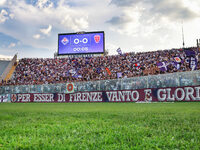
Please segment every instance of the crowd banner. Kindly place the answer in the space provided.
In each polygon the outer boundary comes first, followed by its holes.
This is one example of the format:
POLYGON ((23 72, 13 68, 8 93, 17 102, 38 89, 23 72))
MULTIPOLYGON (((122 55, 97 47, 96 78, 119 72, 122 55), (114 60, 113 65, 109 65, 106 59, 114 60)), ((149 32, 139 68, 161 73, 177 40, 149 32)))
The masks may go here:
POLYGON ((68 103, 77 102, 176 102, 180 101, 187 102, 200 101, 200 86, 184 86, 186 87, 182 87, 160 88, 144 89, 132 90, 124 90, 106 91, 84 92, 78 92, 65 94, 59 93, 31 93, 15 94, 11 94, 11 101, 16 103, 21 102, 70 102, 68 103))

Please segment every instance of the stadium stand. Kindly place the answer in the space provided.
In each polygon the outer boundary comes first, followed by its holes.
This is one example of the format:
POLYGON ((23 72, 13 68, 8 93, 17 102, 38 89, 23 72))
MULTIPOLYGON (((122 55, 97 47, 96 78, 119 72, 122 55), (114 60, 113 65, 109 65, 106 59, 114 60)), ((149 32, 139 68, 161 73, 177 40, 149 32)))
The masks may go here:
POLYGON ((44 59, 38 58, 35 59, 31 58, 25 58, 20 60, 16 68, 12 78, 6 82, 2 82, 1 85, 18 85, 41 84, 49 84, 70 82, 85 81, 106 80, 110 79, 125 78, 153 75, 177 72, 181 72, 195 70, 199 70, 200 68, 198 57, 198 51, 196 47, 193 47, 185 49, 180 49, 162 50, 149 52, 133 53, 127 53, 120 55, 93 57, 67 58, 48 58, 44 59))

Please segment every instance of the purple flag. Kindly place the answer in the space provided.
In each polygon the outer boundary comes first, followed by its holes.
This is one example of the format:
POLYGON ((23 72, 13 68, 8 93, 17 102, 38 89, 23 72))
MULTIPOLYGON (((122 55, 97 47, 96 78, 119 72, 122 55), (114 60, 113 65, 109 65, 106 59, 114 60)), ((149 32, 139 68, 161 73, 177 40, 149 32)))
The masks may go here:
POLYGON ((99 66, 96 70, 96 71, 99 75, 101 72, 101 68, 99 66))
POLYGON ((75 73, 72 77, 78 78, 82 78, 82 75, 76 73, 76 75, 75 73))
POLYGON ((195 57, 195 51, 194 51, 190 49, 185 49, 184 51, 187 57, 195 57))
POLYGON ((122 78, 122 72, 117 72, 117 78, 122 78))
POLYGON ((184 59, 183 61, 180 57, 176 56, 175 58, 174 56, 174 61, 171 62, 171 63, 178 71, 180 68, 182 63, 184 63, 184 59))
POLYGON ((190 68, 193 70, 196 70, 197 68, 197 59, 194 57, 190 57, 189 64, 190 64, 190 68))
POLYGON ((119 48, 115 51, 117 51, 119 55, 123 55, 122 54, 121 48, 119 48))
POLYGON ((175 61, 174 60, 171 64, 178 70, 180 69, 181 64, 175 61))
POLYGON ((157 63, 158 68, 162 71, 167 71, 167 64, 168 66, 167 62, 161 62, 157 63))

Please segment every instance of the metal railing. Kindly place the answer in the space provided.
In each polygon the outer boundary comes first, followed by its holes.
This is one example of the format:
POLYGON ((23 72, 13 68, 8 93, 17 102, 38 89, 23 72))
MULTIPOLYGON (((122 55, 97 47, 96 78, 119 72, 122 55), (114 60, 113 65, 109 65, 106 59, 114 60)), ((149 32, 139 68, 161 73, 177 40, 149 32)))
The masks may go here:
MULTIPOLYGON (((89 91, 97 91, 118 90, 128 90, 132 89, 132 90, 136 89, 153 88, 175 87, 184 86, 193 86, 200 85, 200 72, 198 69, 197 71, 181 72, 165 74, 155 75, 143 76, 141 77, 125 78, 113 80, 101 80, 97 81, 81 82, 75 82, 74 85, 74 92, 89 91)), ((0 94, 21 93, 66 93, 66 83, 62 83, 64 84, 54 84, 32 85, 26 85, 6 86, 0 86, 0 94)))

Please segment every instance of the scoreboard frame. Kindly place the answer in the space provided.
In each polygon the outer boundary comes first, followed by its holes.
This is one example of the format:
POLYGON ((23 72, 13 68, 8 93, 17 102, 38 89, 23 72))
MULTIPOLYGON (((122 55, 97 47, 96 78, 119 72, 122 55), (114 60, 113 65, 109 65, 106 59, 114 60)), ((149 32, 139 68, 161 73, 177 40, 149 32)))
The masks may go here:
POLYGON ((104 31, 96 31, 88 32, 80 31, 82 32, 68 33, 59 33, 58 36, 58 45, 57 56, 63 56, 76 55, 80 55, 95 54, 104 54, 105 52, 105 35, 104 31), (72 35, 87 34, 95 34, 95 33, 99 34, 97 33, 103 33, 103 52, 95 52, 81 53, 82 52, 78 53, 71 53, 59 54, 59 36, 62 35, 72 35))

